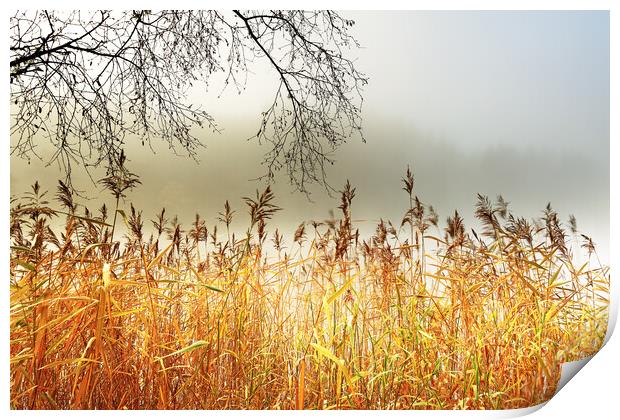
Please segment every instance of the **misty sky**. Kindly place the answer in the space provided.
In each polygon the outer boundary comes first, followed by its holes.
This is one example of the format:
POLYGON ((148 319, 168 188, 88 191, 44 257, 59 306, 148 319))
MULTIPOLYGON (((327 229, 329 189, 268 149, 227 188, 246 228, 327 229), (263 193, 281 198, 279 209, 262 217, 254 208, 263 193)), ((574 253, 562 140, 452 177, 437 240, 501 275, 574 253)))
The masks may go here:
MULTIPOLYGON (((471 227, 473 207, 478 192, 494 197, 501 192, 517 215, 537 217, 550 201, 565 221, 572 212, 581 230, 594 236, 603 260, 608 261, 609 235, 609 16, 608 12, 469 12, 342 12, 357 22, 353 30, 363 49, 351 51, 351 56, 358 56, 357 67, 371 79, 364 93, 363 123, 367 144, 354 137, 335 154, 337 162, 328 174, 331 185, 341 186, 347 178, 358 190, 353 205, 353 219, 377 220, 381 217, 399 223, 408 201, 399 182, 408 164, 416 176, 416 192, 423 202, 436 206, 442 222, 457 207, 471 227)), ((208 93, 192 93, 193 100, 213 114, 223 131, 220 135, 205 131, 201 138, 208 147, 200 153, 200 163, 172 155, 162 142, 155 155, 137 143, 127 149, 131 169, 141 175, 143 184, 127 198, 145 211, 147 219, 163 206, 188 224, 197 211, 212 225, 227 198, 238 212, 240 222, 248 222, 242 198, 265 186, 251 180, 265 173, 259 163, 267 149, 247 140, 257 130, 261 113, 273 97, 277 76, 266 63, 257 63, 241 96, 231 89, 218 99, 221 88, 213 85, 208 93)), ((303 220, 322 219, 339 204, 319 187, 313 189, 310 203, 303 194, 293 193, 284 172, 274 186, 278 204, 284 209, 274 222, 287 232, 303 220)), ((55 188, 55 180, 63 176, 58 170, 11 158, 11 194, 23 193, 36 177, 48 189, 55 188)), ((96 197, 101 190, 82 177, 75 182, 96 197)), ((366 231, 374 230, 373 223, 361 223, 366 231)), ((88 204, 95 209, 100 199, 88 204)))

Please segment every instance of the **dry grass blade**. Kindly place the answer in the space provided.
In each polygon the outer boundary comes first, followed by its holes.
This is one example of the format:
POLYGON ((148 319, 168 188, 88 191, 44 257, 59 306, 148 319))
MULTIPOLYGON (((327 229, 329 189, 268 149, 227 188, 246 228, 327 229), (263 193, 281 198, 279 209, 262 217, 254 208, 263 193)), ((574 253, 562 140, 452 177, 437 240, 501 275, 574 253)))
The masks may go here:
MULTIPOLYGON (((37 182, 24 198, 11 201, 10 320, 11 408, 22 409, 506 409, 537 405, 554 395, 563 363, 594 354, 603 343, 607 327, 609 296, 609 267, 601 265, 593 239, 578 231, 574 217, 568 219, 568 234, 559 215, 548 205, 541 218, 532 221, 513 215, 501 195, 494 203, 480 195, 475 210, 483 230, 469 228, 457 210, 441 226, 436 211, 414 194, 414 176, 408 169, 402 181, 409 197, 402 224, 410 229, 396 229, 390 220, 380 219, 373 236, 365 239, 352 216, 355 190, 348 181, 340 195, 340 216, 321 222, 304 222, 287 235, 267 225, 280 209, 270 188, 245 200, 251 218, 247 231, 231 232, 233 211, 227 201, 218 219, 227 230, 224 236, 197 214, 187 232, 176 217, 168 219, 163 209, 154 219, 152 235, 144 228, 141 210, 114 208, 115 214, 126 214, 128 231, 122 240, 113 241, 115 222, 108 226, 104 206, 95 218, 61 184, 56 198, 69 215, 54 211, 37 182), (53 232, 52 224, 60 216, 65 224, 59 235, 53 232)), ((136 184, 111 178, 107 181, 117 199, 136 184)))

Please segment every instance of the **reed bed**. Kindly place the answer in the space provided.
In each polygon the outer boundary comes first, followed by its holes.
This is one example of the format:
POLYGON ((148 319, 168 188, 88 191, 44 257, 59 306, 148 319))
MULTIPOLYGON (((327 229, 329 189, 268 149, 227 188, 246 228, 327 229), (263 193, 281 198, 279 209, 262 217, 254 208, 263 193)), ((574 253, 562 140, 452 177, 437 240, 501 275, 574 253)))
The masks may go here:
POLYGON ((609 291, 608 267, 600 265, 592 239, 579 233, 573 216, 564 224, 549 205, 541 218, 530 221, 513 215, 502 197, 492 202, 481 195, 475 208, 480 230, 467 229, 456 211, 441 225, 434 210, 415 197, 413 176, 408 169, 402 182, 409 204, 397 225, 381 220, 373 237, 362 238, 353 221, 355 190, 348 182, 341 192, 338 218, 302 223, 290 239, 271 227, 279 208, 270 188, 245 199, 250 220, 246 233, 231 232, 232 219, 238 217, 227 202, 211 229, 199 215, 185 228, 163 210, 149 223, 132 204, 125 212, 118 207, 123 196, 140 181, 128 172, 101 180, 114 196, 117 208, 92 212, 78 204, 70 189, 61 182, 53 199, 35 183, 28 194, 12 199, 11 220, 10 304, 11 408, 20 409, 500 409, 525 407, 543 402, 553 395, 560 376, 560 363, 589 356, 599 349, 606 333, 609 291), (57 220, 65 220, 62 231, 50 228, 57 220), (125 223, 125 236, 119 238, 118 227, 125 223))

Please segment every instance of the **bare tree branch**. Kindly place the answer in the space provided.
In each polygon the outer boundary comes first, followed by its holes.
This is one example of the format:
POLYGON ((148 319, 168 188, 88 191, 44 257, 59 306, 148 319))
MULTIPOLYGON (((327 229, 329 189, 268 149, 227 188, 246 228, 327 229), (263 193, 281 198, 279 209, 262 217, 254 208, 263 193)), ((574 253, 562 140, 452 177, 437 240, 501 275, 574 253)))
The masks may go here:
POLYGON ((181 152, 195 158, 202 143, 196 134, 195 128, 205 127, 217 131, 216 123, 209 113, 187 101, 186 92, 197 82, 207 83, 215 73, 225 74, 225 86, 231 85, 240 90, 245 84, 244 77, 255 60, 264 59, 276 70, 279 82, 272 104, 261 114, 256 140, 272 145, 263 161, 269 181, 282 169, 286 170, 292 183, 298 190, 307 192, 307 185, 316 182, 328 186, 325 169, 335 149, 355 133, 361 135, 361 89, 367 81, 344 51, 358 47, 357 41, 347 32, 354 23, 331 11, 286 11, 272 10, 225 13, 214 11, 161 11, 93 12, 19 11, 11 19, 10 69, 12 112, 11 153, 28 159, 39 156, 37 149, 42 140, 50 142, 55 151, 46 161, 61 164, 70 184, 72 168, 76 165, 87 170, 104 164, 113 171, 121 168, 121 158, 127 138, 137 138, 150 146, 153 139, 163 139, 175 153, 181 152))

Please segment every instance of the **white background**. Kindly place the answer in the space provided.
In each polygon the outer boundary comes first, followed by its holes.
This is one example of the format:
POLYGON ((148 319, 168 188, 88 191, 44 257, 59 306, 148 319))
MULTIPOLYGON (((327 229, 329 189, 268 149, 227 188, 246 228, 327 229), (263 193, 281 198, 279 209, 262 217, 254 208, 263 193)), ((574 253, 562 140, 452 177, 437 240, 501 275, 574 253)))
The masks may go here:
MULTIPOLYGON (((618 42, 620 35, 618 29, 620 9, 617 2, 611 0, 591 1, 432 1, 364 1, 349 2, 333 1, 277 2, 220 1, 198 2, 179 1, 171 2, 142 1, 138 2, 127 1, 101 2, 87 6, 101 8, 146 8, 153 9, 161 7, 190 8, 253 8, 301 8, 359 9, 411 9, 452 10, 475 9, 591 9, 610 10, 611 28, 611 137, 610 141, 611 167, 611 236, 610 259, 612 271, 612 303, 615 307, 612 316, 614 325, 617 317, 618 288, 615 284, 615 264, 619 261, 617 242, 619 236, 617 215, 620 210, 617 191, 618 171, 614 165, 618 160, 618 77, 620 70, 618 63, 618 42)), ((604 348, 546 405, 528 416, 533 419, 570 418, 602 419, 617 418, 620 395, 620 340, 615 333, 604 348)), ((504 417, 501 413, 464 412, 381 412, 293 413, 255 412, 251 413, 231 412, 185 412, 181 414, 173 412, 148 413, 149 416, 172 418, 180 415, 199 418, 207 416, 226 417, 268 417, 279 416, 287 417, 357 417, 361 416, 434 418, 457 417, 475 418, 504 417)), ((1 302, 0 347, 3 361, 0 365, 0 407, 13 417, 33 416, 82 418, 107 414, 90 412, 53 412, 49 413, 23 412, 9 412, 9 338, 8 323, 9 307, 8 278, 0 289, 1 302)), ((8 106, 9 86, 8 74, 2 87, 5 100, 1 102, 2 132, 6 140, 4 151, 0 155, 0 219, 4 221, 0 224, 0 273, 8 273, 9 248, 6 241, 8 237, 9 181, 9 115, 8 106)), ((7 40, 8 20, 13 8, 42 8, 51 6, 49 2, 22 1, 3 4, 2 32, 7 40)), ((53 8, 83 8, 88 3, 71 1, 53 2, 53 8)), ((106 415, 136 418, 143 414, 138 412, 116 413, 106 415)), ((4 67, 8 66, 9 51, 5 43, 2 56, 4 67)))

